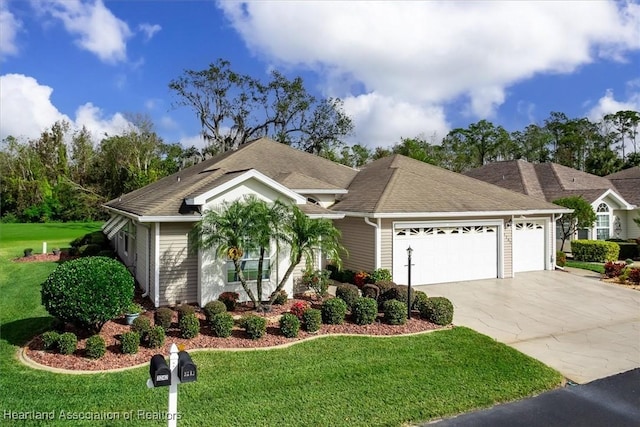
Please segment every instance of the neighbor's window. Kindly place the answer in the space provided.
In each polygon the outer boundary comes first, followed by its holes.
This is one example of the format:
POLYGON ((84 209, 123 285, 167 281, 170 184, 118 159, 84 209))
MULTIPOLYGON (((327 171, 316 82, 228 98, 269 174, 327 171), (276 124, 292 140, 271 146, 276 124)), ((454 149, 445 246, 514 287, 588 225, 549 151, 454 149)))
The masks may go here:
MULTIPOLYGON (((243 258, 241 260, 241 267, 246 280, 257 280, 258 274, 259 250, 244 252, 243 258)), ((270 268, 271 262, 268 248, 265 252, 263 263, 263 270, 262 279, 267 281, 270 277, 270 268)), ((239 279, 236 273, 234 264, 232 260, 227 260, 227 282, 239 282, 239 279)))
POLYGON ((597 209, 596 232, 596 236, 597 240, 607 240, 610 236, 610 214, 609 207, 605 203, 601 203, 597 209))

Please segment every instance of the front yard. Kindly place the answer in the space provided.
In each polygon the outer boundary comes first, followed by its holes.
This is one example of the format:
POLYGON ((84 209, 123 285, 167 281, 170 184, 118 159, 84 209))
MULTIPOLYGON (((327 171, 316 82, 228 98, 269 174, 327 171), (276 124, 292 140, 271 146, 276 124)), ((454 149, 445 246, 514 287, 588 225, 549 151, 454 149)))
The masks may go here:
MULTIPOLYGON (((179 404, 180 425, 231 425, 235 426, 398 425, 421 422, 529 396, 558 386, 563 379, 559 373, 521 353, 467 328, 456 327, 421 335, 392 337, 326 337, 300 343, 288 348, 263 351, 228 352, 223 350, 195 352, 191 355, 198 367, 198 382, 180 386, 179 404)), ((5 390, 0 397, 0 408, 5 415, 3 421, 12 421, 7 413, 23 414, 27 421, 16 421, 22 425, 42 425, 42 421, 34 419, 36 414, 54 414, 46 425, 69 425, 69 418, 76 418, 72 425, 157 425, 167 421, 162 418, 167 408, 167 388, 147 389, 148 370, 146 366, 121 372, 83 375, 58 374, 26 367, 17 360, 16 352, 36 335, 50 327, 52 319, 40 304, 40 284, 55 267, 55 263, 16 263, 11 261, 27 247, 40 248, 43 235, 49 235, 48 226, 38 225, 39 233, 21 233, 7 224, 0 224, 0 291, 4 297, 0 301, 0 389, 5 390)), ((57 240, 49 242, 49 247, 64 247, 68 241, 85 233, 68 224, 54 224, 57 240)))

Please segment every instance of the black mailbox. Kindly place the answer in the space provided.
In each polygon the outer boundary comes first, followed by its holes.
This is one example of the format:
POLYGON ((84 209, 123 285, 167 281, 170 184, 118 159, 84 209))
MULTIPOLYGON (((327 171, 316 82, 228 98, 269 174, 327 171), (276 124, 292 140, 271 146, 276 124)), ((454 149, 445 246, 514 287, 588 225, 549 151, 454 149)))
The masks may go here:
POLYGON ((180 351, 178 354, 178 377, 182 383, 193 382, 197 380, 197 369, 190 356, 186 351, 180 351))
POLYGON ((150 364, 150 377, 153 383, 154 387, 167 386, 171 386, 171 371, 169 367, 166 362, 165 358, 161 354, 157 354, 152 357, 150 364))

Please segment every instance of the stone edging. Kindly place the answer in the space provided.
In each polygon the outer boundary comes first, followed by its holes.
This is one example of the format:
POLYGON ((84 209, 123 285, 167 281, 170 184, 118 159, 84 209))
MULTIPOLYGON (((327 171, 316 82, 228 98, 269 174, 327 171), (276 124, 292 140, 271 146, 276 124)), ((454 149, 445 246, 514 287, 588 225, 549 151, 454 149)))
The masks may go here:
MULTIPOLYGON (((348 334, 342 333, 316 335, 299 340, 291 342, 268 347, 242 348, 203 348, 189 349, 189 353, 210 351, 227 352, 266 351, 287 348, 297 344, 321 338, 328 337, 344 336, 349 337, 390 338, 413 336, 451 329, 456 326, 450 325, 435 329, 405 334, 389 335, 348 334)), ((26 351, 31 341, 17 350, 17 357, 20 362, 30 368, 40 370, 61 374, 76 375, 83 375, 113 373, 121 372, 142 367, 148 365, 148 362, 136 365, 106 370, 71 370, 47 366, 36 362, 27 356, 26 351)))

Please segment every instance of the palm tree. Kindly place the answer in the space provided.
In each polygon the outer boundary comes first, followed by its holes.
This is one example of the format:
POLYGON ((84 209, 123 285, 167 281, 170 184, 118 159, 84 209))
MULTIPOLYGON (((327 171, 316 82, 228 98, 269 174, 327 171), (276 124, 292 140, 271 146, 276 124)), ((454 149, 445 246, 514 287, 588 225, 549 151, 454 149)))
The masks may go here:
POLYGON ((282 289, 296 267, 301 261, 304 255, 308 264, 312 264, 315 251, 320 251, 339 266, 341 263, 340 252, 347 252, 340 243, 341 232, 336 229, 331 221, 326 219, 311 219, 296 206, 291 206, 289 214, 282 225, 281 238, 290 249, 290 264, 280 282, 270 298, 268 305, 272 305, 276 298, 278 293, 282 289))

